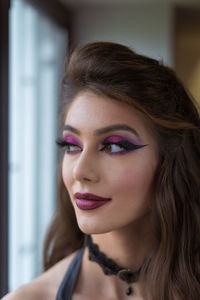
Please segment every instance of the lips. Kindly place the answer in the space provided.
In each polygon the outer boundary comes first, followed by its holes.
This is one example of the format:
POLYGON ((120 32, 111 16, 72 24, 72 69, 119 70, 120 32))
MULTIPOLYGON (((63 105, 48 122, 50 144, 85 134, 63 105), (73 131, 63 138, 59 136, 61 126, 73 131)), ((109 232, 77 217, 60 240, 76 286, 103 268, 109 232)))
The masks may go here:
POLYGON ((86 210, 91 210, 99 207, 107 203, 112 199, 110 198, 106 198, 98 196, 93 194, 87 193, 75 193, 74 195, 76 199, 76 204, 79 209, 86 210))
POLYGON ((93 194, 87 193, 75 193, 74 197, 75 196, 78 199, 87 200, 102 201, 107 201, 112 199, 110 198, 106 198, 98 196, 93 194))

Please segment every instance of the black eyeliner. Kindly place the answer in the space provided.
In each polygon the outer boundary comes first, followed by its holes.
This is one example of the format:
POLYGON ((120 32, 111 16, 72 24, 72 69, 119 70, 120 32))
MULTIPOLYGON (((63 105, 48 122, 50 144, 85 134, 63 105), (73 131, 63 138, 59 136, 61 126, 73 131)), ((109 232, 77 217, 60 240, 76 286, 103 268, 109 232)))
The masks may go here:
POLYGON ((67 143, 63 138, 59 137, 56 139, 56 144, 60 147, 64 147, 68 144, 67 143))
POLYGON ((130 151, 134 150, 139 149, 148 145, 149 144, 142 145, 138 145, 131 143, 128 141, 122 141, 118 142, 107 142, 103 143, 104 146, 112 144, 114 144, 118 146, 123 147, 125 150, 130 151))

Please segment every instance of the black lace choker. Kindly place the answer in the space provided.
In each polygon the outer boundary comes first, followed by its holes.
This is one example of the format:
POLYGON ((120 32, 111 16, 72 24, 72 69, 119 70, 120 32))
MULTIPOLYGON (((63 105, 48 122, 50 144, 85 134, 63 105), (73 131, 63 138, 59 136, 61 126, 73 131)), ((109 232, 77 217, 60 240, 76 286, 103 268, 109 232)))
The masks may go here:
POLYGON ((89 255, 88 257, 90 261, 93 261, 99 264, 103 271, 105 275, 114 275, 118 276, 121 280, 125 281, 129 286, 126 290, 126 295, 131 295, 132 293, 132 289, 130 285, 132 283, 136 282, 138 279, 140 274, 141 268, 141 266, 137 271, 133 271, 129 269, 125 269, 117 265, 112 259, 108 258, 105 254, 100 251, 98 245, 93 243, 91 235, 87 235, 86 238, 86 244, 88 247, 89 251, 89 255))

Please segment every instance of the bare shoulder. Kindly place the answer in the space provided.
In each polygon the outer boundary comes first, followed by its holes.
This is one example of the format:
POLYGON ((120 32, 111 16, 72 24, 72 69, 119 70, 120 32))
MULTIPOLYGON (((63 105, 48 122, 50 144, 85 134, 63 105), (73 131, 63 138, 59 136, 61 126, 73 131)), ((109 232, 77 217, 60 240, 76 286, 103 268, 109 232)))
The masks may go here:
POLYGON ((56 295, 63 278, 74 256, 76 255, 77 251, 67 257, 63 259, 41 275, 29 283, 19 288, 3 297, 1 300, 54 300, 56 299, 56 295))

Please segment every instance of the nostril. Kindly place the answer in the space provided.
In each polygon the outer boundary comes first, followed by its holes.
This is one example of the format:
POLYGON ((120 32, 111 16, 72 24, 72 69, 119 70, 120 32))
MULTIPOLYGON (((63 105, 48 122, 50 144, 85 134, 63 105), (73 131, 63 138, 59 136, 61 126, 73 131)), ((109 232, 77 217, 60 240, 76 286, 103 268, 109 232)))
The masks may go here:
POLYGON ((87 181, 91 181, 91 179, 87 178, 83 178, 83 180, 87 181))

